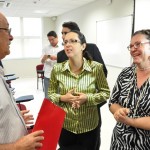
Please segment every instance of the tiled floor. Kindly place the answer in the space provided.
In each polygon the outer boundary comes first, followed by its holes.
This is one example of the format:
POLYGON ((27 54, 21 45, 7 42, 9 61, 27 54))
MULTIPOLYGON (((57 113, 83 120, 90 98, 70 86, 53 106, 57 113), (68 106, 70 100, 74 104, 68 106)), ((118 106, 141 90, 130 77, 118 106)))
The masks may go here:
MULTIPOLYGON (((35 120, 37 116, 37 115, 43 100, 44 96, 44 94, 42 90, 42 86, 41 82, 39 85, 39 89, 37 91, 36 83, 36 79, 34 78, 28 78, 22 79, 20 78, 12 82, 12 86, 15 87, 15 91, 16 91, 14 96, 17 97, 24 95, 29 95, 33 94, 34 96, 34 100, 30 101, 31 102, 26 102, 25 104, 30 111, 34 116, 35 120)), ((108 104, 105 104, 101 109, 102 122, 101 133, 101 150, 109 150, 111 136, 113 127, 114 127, 115 122, 113 118, 113 117, 109 111, 108 106, 108 104)))

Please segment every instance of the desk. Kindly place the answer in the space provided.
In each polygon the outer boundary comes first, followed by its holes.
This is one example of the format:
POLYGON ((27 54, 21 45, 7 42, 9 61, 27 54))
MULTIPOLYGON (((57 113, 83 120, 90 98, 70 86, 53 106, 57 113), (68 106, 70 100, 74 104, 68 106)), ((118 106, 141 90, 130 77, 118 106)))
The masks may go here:
POLYGON ((13 76, 16 74, 5 74, 4 77, 13 76))
POLYGON ((34 99, 34 96, 32 95, 26 95, 24 96, 23 96, 16 98, 16 103, 18 103, 30 101, 34 99))
POLYGON ((10 89, 11 87, 11 81, 14 80, 18 79, 20 77, 17 77, 12 74, 10 75, 5 75, 4 77, 9 86, 10 89))
POLYGON ((17 77, 13 75, 11 76, 9 76, 5 77, 4 75, 6 82, 12 82, 10 81, 15 80, 19 78, 20 77, 17 77))
POLYGON ((34 96, 32 95, 24 95, 26 96, 21 96, 15 99, 17 104, 18 104, 19 109, 21 110, 25 110, 26 108, 27 107, 23 104, 21 104, 21 102, 25 102, 30 101, 34 99, 34 96))

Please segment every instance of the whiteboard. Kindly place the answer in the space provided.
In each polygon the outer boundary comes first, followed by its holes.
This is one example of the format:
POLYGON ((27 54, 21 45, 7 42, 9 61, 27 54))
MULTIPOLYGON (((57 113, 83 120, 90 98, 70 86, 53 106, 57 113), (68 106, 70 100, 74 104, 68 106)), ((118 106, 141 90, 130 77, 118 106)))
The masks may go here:
POLYGON ((150 0, 137 0, 135 4, 135 31, 143 29, 150 29, 150 21, 149 17, 150 11, 150 0))
POLYGON ((130 53, 127 49, 128 44, 129 45, 131 37, 132 29, 132 16, 128 16, 124 17, 107 20, 97 21, 96 25, 97 33, 97 45, 99 48, 105 63, 107 65, 124 68, 131 65, 131 58, 130 53))

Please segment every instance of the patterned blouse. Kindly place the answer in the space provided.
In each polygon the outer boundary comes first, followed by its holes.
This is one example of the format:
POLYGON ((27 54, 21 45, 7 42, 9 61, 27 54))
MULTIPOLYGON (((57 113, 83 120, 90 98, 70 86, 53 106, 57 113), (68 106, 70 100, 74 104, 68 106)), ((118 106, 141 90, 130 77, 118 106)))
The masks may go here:
MULTIPOLYGON (((149 79, 146 80, 143 85, 139 88, 137 86, 136 68, 137 67, 134 66, 123 69, 123 70, 118 77, 117 81, 113 89, 111 97, 110 96, 109 106, 114 103, 117 103, 124 107, 126 107, 130 109, 130 114, 128 114, 129 117, 134 118, 142 117, 146 116, 150 116, 150 84, 149 79)), ((131 126, 123 124, 124 123, 117 122, 115 128, 114 128, 112 137, 111 146, 110 150, 149 150, 150 148, 150 131, 138 128, 135 128, 131 126)))
POLYGON ((48 96, 53 102, 61 107, 65 110, 67 114, 65 120, 64 126, 63 127, 67 130, 77 134, 87 132, 92 130, 96 128, 98 124, 99 120, 97 106, 99 103, 103 102, 109 98, 110 91, 109 90, 108 84, 103 71, 103 67, 102 64, 92 61, 91 63, 85 59, 84 60, 83 69, 81 73, 78 75, 73 74, 70 70, 69 64, 69 60, 55 65, 52 71, 50 82, 50 87, 48 92, 48 96), (79 109, 73 109, 69 103, 67 103, 59 101, 61 95, 65 95, 70 90, 75 88, 76 92, 81 92, 86 94, 88 99, 83 105, 81 105, 79 109))

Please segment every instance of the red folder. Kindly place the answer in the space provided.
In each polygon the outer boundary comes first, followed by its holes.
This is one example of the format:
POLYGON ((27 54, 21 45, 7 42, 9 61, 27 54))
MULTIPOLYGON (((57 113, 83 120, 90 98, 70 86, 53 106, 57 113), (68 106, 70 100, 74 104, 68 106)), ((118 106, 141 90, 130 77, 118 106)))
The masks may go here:
POLYGON ((43 133, 44 139, 42 142, 43 146, 39 149, 37 150, 56 150, 57 145, 60 135, 64 120, 66 112, 65 114, 65 111, 63 109, 53 103, 49 100, 45 98, 40 109, 38 116, 33 129, 32 132, 39 130, 44 130, 44 135, 43 133))

